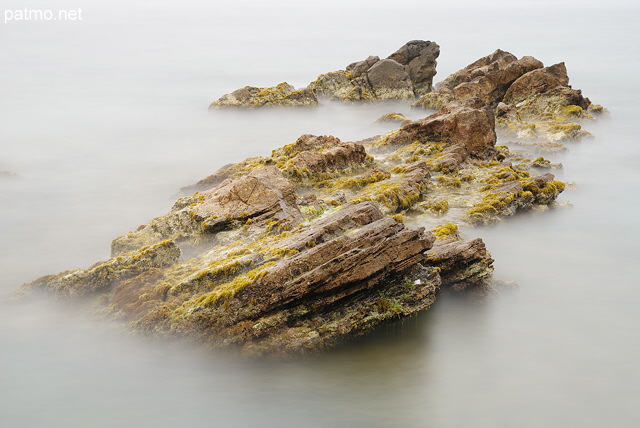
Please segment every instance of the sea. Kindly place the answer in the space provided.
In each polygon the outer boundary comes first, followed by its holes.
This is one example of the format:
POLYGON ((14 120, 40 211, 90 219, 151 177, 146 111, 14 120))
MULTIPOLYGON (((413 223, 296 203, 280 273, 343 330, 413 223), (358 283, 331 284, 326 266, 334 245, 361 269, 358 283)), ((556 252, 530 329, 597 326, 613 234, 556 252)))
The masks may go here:
POLYGON ((0 428, 326 427, 561 428, 640 427, 640 221, 640 148, 637 104, 640 69, 640 3, 631 0, 415 1, 281 1, 0 0, 0 266, 0 297, 7 298, 22 284, 65 269, 84 268, 109 257, 111 240, 169 211, 181 188, 246 157, 265 155, 307 133, 355 141, 391 130, 393 126, 374 123, 381 114, 396 110, 415 120, 430 114, 401 101, 352 106, 329 101, 313 109, 209 110, 207 105, 224 94, 245 85, 270 86, 285 81, 302 88, 322 73, 340 69, 369 55, 388 56, 410 39, 432 40, 442 47, 435 81, 498 49, 536 57, 546 65, 565 62, 573 86, 610 111, 610 118, 582 124, 595 137, 565 144, 569 150, 543 155, 564 168, 553 171, 559 179, 572 183, 550 210, 522 213, 491 226, 461 229, 466 237, 482 237, 495 260, 495 278, 518 283, 518 287, 481 302, 443 293, 430 310, 387 326, 325 354, 282 361, 247 360, 201 347, 131 336, 126 327, 96 317, 89 307, 42 299, 23 304, 0 303, 0 428))

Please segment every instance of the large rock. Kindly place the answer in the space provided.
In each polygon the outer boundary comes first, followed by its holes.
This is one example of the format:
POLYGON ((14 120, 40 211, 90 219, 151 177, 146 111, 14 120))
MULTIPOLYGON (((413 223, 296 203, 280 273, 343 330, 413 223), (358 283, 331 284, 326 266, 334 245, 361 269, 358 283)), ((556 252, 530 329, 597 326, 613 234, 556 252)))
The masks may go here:
POLYGON ((344 70, 322 74, 307 87, 319 95, 326 96, 343 101, 369 101, 383 99, 411 99, 429 92, 432 88, 432 80, 436 73, 436 59, 439 54, 439 46, 434 42, 415 40, 407 43, 386 59, 381 60, 376 56, 369 56, 367 59, 349 64, 344 70))
POLYGON ((391 59, 385 59, 375 63, 371 68, 367 70, 367 77, 373 91, 377 99, 413 99, 415 96, 413 89, 411 80, 404 67, 397 62, 391 59))
POLYGON ((406 125, 388 139, 387 145, 407 144, 417 141, 445 141, 459 146, 470 155, 481 157, 493 152, 496 140, 494 112, 478 103, 450 103, 437 112, 425 118, 406 125))
POLYGON ((295 191, 291 183, 283 175, 278 168, 271 166, 265 166, 256 169, 244 177, 223 182, 220 186, 201 193, 202 201, 190 209, 190 213, 197 221, 201 221, 206 230, 211 231, 227 223, 232 219, 236 221, 245 221, 250 218, 255 221, 269 218, 278 221, 286 221, 294 225, 301 221, 301 214, 297 206, 295 191))
POLYGON ((545 140, 556 141, 576 139, 590 134, 582 130, 581 125, 572 121, 579 119, 590 119, 607 112, 602 106, 592 106, 588 98, 583 97, 581 91, 571 88, 565 65, 561 63, 546 67, 537 59, 526 56, 519 59, 506 51, 497 50, 492 54, 482 58, 453 74, 437 85, 438 89, 423 96, 415 102, 413 106, 437 110, 451 102, 478 99, 487 105, 495 108, 498 125, 501 131, 521 139, 545 140))
POLYGON ((493 272, 493 260, 484 243, 480 238, 465 240, 457 239, 437 240, 427 254, 427 260, 424 265, 438 266, 443 283, 448 287, 458 291, 476 287, 482 287, 490 283, 493 272))
POLYGON ((551 66, 534 70, 522 76, 511 85, 505 95, 503 102, 506 104, 517 104, 529 101, 528 110, 534 109, 531 113, 542 112, 548 109, 560 106, 576 105, 586 110, 591 103, 588 98, 584 98, 581 91, 572 89, 570 85, 566 67, 564 63, 559 63, 551 66))
POLYGON ((439 46, 434 42, 415 40, 407 43, 387 58, 404 65, 406 70, 413 85, 414 92, 417 97, 432 91, 432 82, 433 78, 436 74, 436 60, 439 55, 439 46))
POLYGON ((508 89, 513 82, 528 72, 543 66, 541 62, 532 57, 525 56, 519 60, 513 55, 500 49, 493 53, 476 61, 448 77, 438 85, 439 89, 416 101, 415 106, 439 109, 443 104, 443 98, 447 102, 454 100, 467 100, 473 98, 479 98, 486 104, 494 106, 500 102, 508 89))

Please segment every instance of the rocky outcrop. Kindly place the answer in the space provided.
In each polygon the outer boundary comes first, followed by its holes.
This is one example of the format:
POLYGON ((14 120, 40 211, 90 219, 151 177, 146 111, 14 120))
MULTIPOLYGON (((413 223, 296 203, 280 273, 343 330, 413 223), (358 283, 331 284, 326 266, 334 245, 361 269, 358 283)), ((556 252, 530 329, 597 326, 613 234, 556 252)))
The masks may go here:
POLYGON ((436 60, 439 55, 439 46, 434 42, 415 40, 407 43, 387 58, 382 60, 376 56, 370 56, 365 60, 352 63, 342 70, 321 75, 307 87, 312 90, 319 96, 324 96, 343 101, 367 101, 387 99, 411 99, 430 92, 432 88, 432 80, 436 73, 436 60))
POLYGON ((251 108, 267 106, 274 106, 305 107, 317 105, 318 101, 315 93, 308 89, 297 90, 290 84, 284 82, 275 86, 259 88, 259 87, 246 86, 223 96, 219 100, 212 103, 209 108, 222 107, 238 107, 251 108))
POLYGON ((451 144, 436 161, 437 165, 433 165, 436 170, 454 170, 469 156, 484 158, 495 156, 496 152, 494 148, 496 142, 495 123, 493 111, 475 100, 471 102, 463 103, 450 103, 435 113, 423 119, 412 122, 404 126, 387 138, 383 143, 387 146, 404 145, 416 142, 446 142, 451 144))
POLYGON ((431 109, 439 109, 451 102, 478 99, 488 106, 495 108, 498 127, 502 132, 524 139, 559 141, 579 138, 589 134, 581 130, 581 125, 571 122, 576 119, 592 118, 604 110, 600 105, 590 108, 591 102, 582 96, 581 91, 571 88, 564 62, 546 68, 538 59, 526 56, 519 59, 505 51, 498 50, 491 54, 482 58, 453 74, 437 85, 438 89, 423 96, 415 102, 413 106, 431 109))
MULTIPOLYGON (((537 64, 530 58, 519 60, 501 51, 448 79, 450 101, 434 114, 382 135, 359 142, 342 141, 334 136, 305 135, 265 156, 227 165, 190 189, 196 193, 178 199, 170 212, 112 241, 112 258, 84 270, 68 271, 38 279, 20 288, 23 295, 41 291, 65 298, 95 299, 105 312, 129 323, 137 332, 191 338, 218 347, 236 349, 248 355, 285 354, 321 351, 373 328, 430 307, 440 288, 483 294, 491 291, 492 258, 481 239, 463 239, 455 223, 486 224, 534 207, 551 205, 566 186, 551 174, 531 175, 528 169, 551 165, 543 159, 532 160, 510 153, 506 146, 496 146, 495 120, 529 106, 544 106, 543 100, 563 95, 579 101, 578 94, 567 89, 562 66, 523 71, 537 64), (427 232, 419 224, 441 224, 427 232), (532 82, 540 82, 536 90, 525 88, 532 82)), ((424 55, 438 47, 426 42, 410 42, 385 61, 374 57, 348 67, 347 81, 365 78, 373 97, 381 96, 370 82, 370 73, 384 90, 408 91, 407 79, 396 65, 400 63, 415 92, 418 79, 425 85, 430 73, 424 55), (377 81, 376 66, 396 71, 382 73, 377 81)))
POLYGON ((315 106, 318 102, 317 96, 328 97, 338 100, 351 102, 393 99, 412 99, 431 91, 433 78, 436 73, 436 60, 439 54, 439 46, 434 42, 415 40, 407 43, 387 58, 382 60, 376 56, 370 56, 365 60, 352 63, 342 70, 322 74, 305 88, 298 90, 285 82, 273 87, 263 88, 247 86, 225 95, 211 104, 210 108, 221 107, 241 107, 250 108, 266 106, 315 106))

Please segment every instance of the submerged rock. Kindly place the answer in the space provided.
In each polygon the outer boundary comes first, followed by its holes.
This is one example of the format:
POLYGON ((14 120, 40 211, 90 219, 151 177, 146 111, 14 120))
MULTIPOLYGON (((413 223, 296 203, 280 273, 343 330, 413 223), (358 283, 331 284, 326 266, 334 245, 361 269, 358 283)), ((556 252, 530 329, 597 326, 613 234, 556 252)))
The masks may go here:
POLYGON ((412 122, 411 120, 405 117, 402 113, 391 112, 383 115, 379 117, 376 121, 376 123, 400 123, 401 125, 405 125, 412 122))
POLYGON ((219 100, 212 103, 209 108, 222 107, 245 107, 250 108, 266 106, 281 106, 304 107, 317 105, 318 101, 314 92, 308 89, 297 90, 290 84, 284 82, 275 86, 259 88, 259 87, 246 86, 223 96, 219 100))

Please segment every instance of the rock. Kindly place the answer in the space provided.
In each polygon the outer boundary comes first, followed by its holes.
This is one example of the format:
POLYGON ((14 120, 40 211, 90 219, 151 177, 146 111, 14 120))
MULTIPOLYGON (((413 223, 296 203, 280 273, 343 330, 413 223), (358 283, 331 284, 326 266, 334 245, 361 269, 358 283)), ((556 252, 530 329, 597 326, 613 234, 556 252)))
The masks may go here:
POLYGON ((373 91, 377 99, 412 99, 415 97, 411 80, 402 65, 391 59, 385 59, 375 63, 367 72, 367 77, 373 91))
POLYGON ((417 107, 438 109, 448 102, 455 100, 467 100, 473 98, 478 98, 488 105, 494 106, 501 102, 506 92, 512 83, 520 77, 530 71, 543 66, 541 62, 532 57, 525 56, 519 60, 508 52, 498 50, 488 56, 480 59, 451 75, 439 85, 439 89, 430 94, 426 95, 413 104, 417 107))
POLYGON ((169 214, 155 219, 148 224, 133 232, 128 233, 114 240, 111 247, 112 257, 144 245, 151 245, 168 238, 181 242, 186 240, 194 242, 206 239, 206 235, 239 227, 248 221, 255 222, 271 221, 291 227, 300 223, 303 217, 296 203, 296 198, 293 186, 284 176, 278 168, 271 166, 260 166, 245 176, 234 179, 228 179, 216 187, 201 193, 199 192, 187 201, 179 201, 169 214))
POLYGON ((105 262, 98 262, 88 270, 81 270, 65 271, 58 274, 45 276, 22 286, 20 292, 24 294, 31 293, 35 291, 55 294, 60 297, 77 298, 105 291, 121 281, 134 277, 156 268, 165 268, 176 263, 181 254, 180 250, 173 241, 167 240, 154 245, 142 247, 105 262))
POLYGON ((252 355, 319 351, 355 335, 361 334, 379 323, 410 314, 433 303, 439 282, 431 270, 418 267, 418 262, 426 260, 425 251, 433 244, 433 237, 420 230, 409 230, 393 219, 385 219, 372 203, 345 207, 346 213, 338 212, 321 223, 303 228, 299 235, 284 240, 278 245, 294 245, 300 251, 264 267, 252 282, 243 285, 226 297, 215 291, 187 300, 171 315, 165 318, 167 333, 194 336, 218 346, 235 346, 252 355), (405 287, 406 277, 420 278, 421 285, 410 290, 405 287), (313 245, 298 245, 307 239, 316 239, 313 245))
POLYGON ((370 56, 365 60, 352 63, 343 70, 322 74, 307 87, 320 96, 328 96, 337 100, 353 102, 360 101, 369 101, 385 99, 413 99, 430 91, 432 87, 432 80, 436 73, 436 59, 439 54, 439 46, 434 42, 415 40, 407 43, 386 59, 381 60, 376 56, 370 56))
POLYGON ((438 45, 434 42, 415 40, 407 43, 387 58, 404 65, 406 70, 413 85, 415 96, 421 96, 432 91, 432 79, 436 74, 436 60, 440 53, 438 45))
POLYGON ((226 224, 230 219, 244 222, 250 218, 256 221, 271 219, 288 222, 292 225, 297 225, 301 220, 301 214, 297 206, 295 191, 291 183, 283 175, 278 168, 271 166, 260 167, 243 177, 226 181, 217 187, 201 193, 202 201, 190 209, 189 213, 197 221, 201 221, 205 231, 214 231, 222 224, 226 224))
POLYGON ((484 243, 480 238, 465 240, 458 239, 448 240, 437 240, 433 246, 427 253, 426 266, 439 266, 443 284, 456 291, 460 291, 475 287, 482 287, 491 281, 493 270, 493 260, 484 243))
POLYGON ((291 84, 284 82, 275 86, 263 88, 248 86, 241 88, 223 96, 218 101, 211 103, 210 108, 221 107, 241 107, 250 108, 266 106, 279 106, 304 107, 317 105, 318 101, 315 93, 311 90, 306 88, 297 91, 291 84))
POLYGON ((522 76, 511 85, 504 98, 504 103, 517 105, 521 103, 526 103, 526 109, 521 106, 517 109, 521 112, 525 111, 529 114, 540 115, 560 107, 574 105, 586 110, 591 103, 588 99, 583 97, 581 91, 572 89, 569 83, 566 67, 564 63, 560 63, 551 66, 532 71, 522 76))
MULTIPOLYGON (((510 154, 506 147, 495 148, 494 111, 477 98, 462 102, 447 104, 437 113, 362 144, 327 136, 305 135, 263 157, 256 157, 225 167, 200 182, 201 190, 177 200, 170 212, 113 241, 112 258, 87 270, 69 271, 39 279, 23 287, 21 292, 48 291, 61 298, 97 298, 104 311, 129 323, 135 332, 188 338, 223 348, 234 348, 247 355, 319 352, 380 325, 430 307, 440 286, 454 290, 480 293, 491 289, 492 258, 480 239, 461 239, 456 223, 485 224, 539 204, 550 205, 565 187, 550 174, 534 176, 506 161, 510 154), (430 232, 411 226, 412 222, 434 222, 448 222, 430 232)), ((511 108, 505 105, 500 107, 509 116, 511 108)), ((536 162, 523 162, 521 169, 536 162)))
POLYGON ((352 63, 346 67, 346 71, 349 72, 353 79, 359 77, 366 72, 375 64, 381 59, 377 56, 369 56, 366 60, 358 62, 352 63))
POLYGON ((436 59, 439 54, 439 46, 434 42, 415 40, 409 42, 387 58, 382 60, 377 56, 369 56, 367 59, 349 64, 345 69, 322 74, 305 88, 296 91, 294 87, 284 82, 274 87, 262 88, 247 86, 225 95, 211 105, 211 107, 226 107, 295 106, 312 106, 318 103, 317 97, 330 97, 336 100, 351 102, 370 101, 389 99, 412 99, 431 91, 433 78, 436 73, 436 59))
POLYGON ((458 151, 462 157, 464 152, 472 156, 481 157, 493 152, 496 140, 494 115, 492 110, 482 107, 478 108, 478 104, 450 103, 437 112, 425 118, 406 125, 388 139, 387 145, 407 144, 416 141, 446 141, 460 146, 465 151, 458 151))
POLYGON ((395 123, 400 123, 401 125, 405 125, 411 122, 411 120, 407 119, 405 116, 400 113, 391 112, 383 115, 379 117, 376 121, 376 123, 388 123, 386 122, 395 123))

